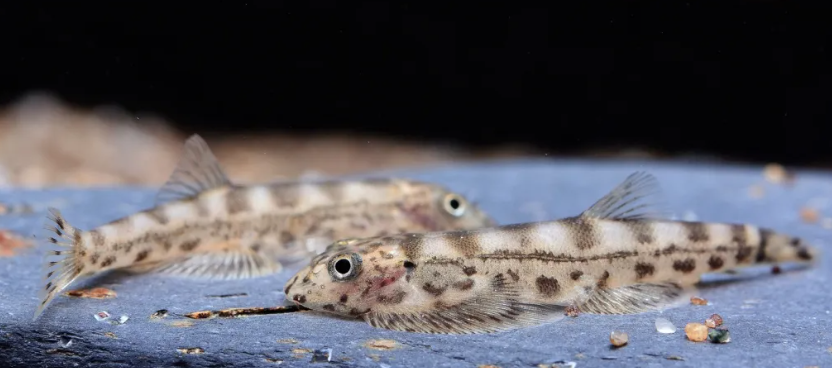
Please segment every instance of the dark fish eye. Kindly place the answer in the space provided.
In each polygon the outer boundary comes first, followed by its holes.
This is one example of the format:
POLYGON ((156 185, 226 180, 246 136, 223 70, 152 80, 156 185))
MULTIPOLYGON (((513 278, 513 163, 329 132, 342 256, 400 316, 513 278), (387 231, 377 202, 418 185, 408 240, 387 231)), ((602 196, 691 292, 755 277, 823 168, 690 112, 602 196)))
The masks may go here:
POLYGON ((344 254, 334 257, 329 264, 329 270, 330 274, 335 281, 344 281, 352 279, 357 275, 361 265, 361 258, 356 252, 351 254, 344 254))
POLYGON ((464 200, 460 197, 454 194, 449 194, 444 197, 443 201, 443 205, 445 210, 452 215, 456 217, 462 216, 465 212, 466 208, 464 200))

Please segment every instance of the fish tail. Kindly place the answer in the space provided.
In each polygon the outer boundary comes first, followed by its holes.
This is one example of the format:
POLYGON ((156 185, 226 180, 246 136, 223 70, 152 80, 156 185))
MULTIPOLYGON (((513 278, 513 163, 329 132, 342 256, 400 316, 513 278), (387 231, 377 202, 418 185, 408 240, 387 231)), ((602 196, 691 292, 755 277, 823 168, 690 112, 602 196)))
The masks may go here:
POLYGON ((765 264, 770 263, 793 262, 808 263, 817 260, 820 255, 819 249, 806 243, 804 239, 783 234, 769 229, 760 228, 760 246, 755 262, 765 264))
POLYGON ((40 302, 35 312, 33 320, 37 319, 58 293, 64 289, 76 279, 81 273, 83 266, 79 252, 83 251, 81 231, 68 223, 57 209, 49 208, 48 221, 44 228, 49 232, 48 243, 58 246, 48 250, 45 257, 44 277, 40 288, 39 297, 40 302))

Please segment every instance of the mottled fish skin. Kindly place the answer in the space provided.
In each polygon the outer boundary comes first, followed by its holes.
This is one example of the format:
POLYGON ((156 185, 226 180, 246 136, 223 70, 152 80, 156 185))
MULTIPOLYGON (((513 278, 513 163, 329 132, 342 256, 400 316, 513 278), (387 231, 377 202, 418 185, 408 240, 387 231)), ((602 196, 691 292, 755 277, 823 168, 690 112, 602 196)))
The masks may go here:
POLYGON ((41 289, 41 302, 35 314, 36 319, 52 298, 77 278, 117 269, 135 272, 154 272, 225 279, 254 277, 278 272, 288 263, 309 259, 337 239, 373 237, 399 233, 478 228, 496 224, 487 214, 462 196, 436 184, 395 178, 281 183, 264 185, 238 186, 229 181, 202 139, 195 135, 186 144, 186 154, 171 179, 162 189, 157 206, 122 218, 88 231, 73 228, 56 209, 50 209, 49 242, 65 249, 48 251, 44 283, 41 289))
POLYGON ((487 333, 561 319, 567 307, 583 313, 608 314, 628 314, 660 309, 679 302, 704 273, 723 272, 753 265, 794 261, 809 262, 817 258, 817 251, 799 239, 747 224, 735 224, 671 221, 647 214, 651 207, 637 203, 655 183, 650 174, 636 173, 581 215, 554 221, 467 230, 395 235, 336 242, 288 281, 284 289, 287 298, 310 309, 362 318, 375 327, 427 333, 487 333))

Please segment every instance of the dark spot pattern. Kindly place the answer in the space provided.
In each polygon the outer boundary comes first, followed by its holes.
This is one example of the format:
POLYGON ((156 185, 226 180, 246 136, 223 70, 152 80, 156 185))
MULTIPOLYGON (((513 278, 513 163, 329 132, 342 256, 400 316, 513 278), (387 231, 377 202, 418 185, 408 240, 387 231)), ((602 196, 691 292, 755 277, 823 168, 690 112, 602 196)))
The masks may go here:
POLYGON ((714 255, 713 255, 708 259, 708 264, 711 270, 713 270, 720 269, 724 264, 724 262, 722 258, 718 256, 714 255))
POLYGON ((323 309, 329 311, 335 311, 335 309, 334 305, 330 304, 327 304, 322 306, 323 309))
POLYGON ((748 246, 747 242, 747 238, 746 229, 744 225, 733 224, 735 225, 731 225, 732 240, 738 248, 736 258, 738 262, 743 262, 749 258, 754 251, 753 247, 748 246))
POLYGON ((633 236, 639 244, 651 244, 655 240, 653 234, 653 228, 651 223, 643 221, 637 220, 629 220, 621 222, 632 232, 633 236))
POLYGON ((135 262, 140 262, 144 260, 149 256, 150 252, 150 250, 146 249, 138 253, 135 259, 135 262))
POLYGON ((166 252, 171 250, 173 246, 171 241, 167 240, 166 239, 163 243, 164 250, 166 251, 166 252))
POLYGON ((476 268, 473 266, 466 266, 468 267, 463 267, 463 272, 466 274, 464 275, 470 276, 476 274, 477 272, 476 268))
POLYGON ((348 299, 348 295, 346 294, 342 294, 340 298, 340 303, 347 303, 348 299))
POLYGON ((464 232, 450 232, 443 236, 450 247, 467 257, 472 257, 475 255, 480 253, 480 248, 477 236, 464 232))
POLYGON ((148 216, 152 218, 158 223, 162 225, 168 224, 169 220, 169 219, 163 207, 158 207, 146 213, 148 216))
POLYGON ((248 198, 248 192, 244 189, 233 189, 227 193, 225 199, 226 209, 229 215, 232 215, 250 210, 250 204, 248 198))
POLYGON ((596 282, 597 287, 602 288, 606 287, 607 283, 608 278, 609 280, 610 274, 608 271, 604 271, 604 272, 597 282, 597 284, 596 282))
POLYGON ((567 228, 573 243, 578 249, 584 250, 593 248, 599 244, 600 242, 595 229, 595 223, 591 220, 580 217, 572 217, 574 218, 567 219, 563 221, 567 228))
POLYGON ((570 273, 570 278, 573 280, 577 281, 583 274, 583 272, 579 270, 575 270, 570 273))
POLYGON ((109 256, 102 261, 101 266, 102 267, 107 267, 115 263, 116 259, 114 256, 109 256))
POLYGON ((398 290, 389 295, 382 295, 378 296, 377 301, 382 304, 389 305, 397 304, 401 303, 404 299, 406 297, 407 293, 401 290, 398 290))
POLYGON ((695 270, 696 264, 695 259, 691 258, 688 258, 684 260, 676 260, 673 264, 673 268, 678 271, 685 273, 689 273, 695 270))
POLYGON ((437 287, 428 282, 423 285, 422 289, 424 290, 435 297, 437 297, 441 295, 446 291, 447 287, 443 286, 444 287, 437 287))
POLYGON ((97 253, 93 253, 90 257, 90 262, 92 265, 96 265, 97 264, 100 257, 101 256, 97 253))
POLYGON ((104 236, 97 230, 91 230, 90 233, 92 240, 93 245, 97 247, 103 247, 106 242, 106 240, 104 236))
POLYGON ((457 282, 452 285, 455 289, 464 290, 462 291, 468 290, 472 288, 474 284, 474 280, 472 279, 468 279, 466 280, 457 282))
POLYGON ((199 244, 201 240, 195 239, 191 240, 189 240, 184 242, 179 245, 180 249, 184 251, 191 251, 195 249, 199 244))
POLYGON ((554 296, 558 293, 560 288, 559 283, 554 277, 548 277, 541 275, 536 280, 536 285, 538 292, 545 296, 550 297, 554 296))
POLYGON ((293 301, 295 301, 299 303, 305 303, 307 299, 305 295, 299 294, 295 294, 293 297, 293 301))
POLYGON ((514 282, 520 281, 519 280, 520 278, 518 274, 510 269, 508 269, 506 273, 511 277, 514 282))
POLYGON ((766 249, 771 238, 774 234, 774 232, 770 230, 764 229, 760 229, 759 232, 760 242, 758 248, 756 257, 755 262, 760 263, 765 262, 769 259, 766 254, 766 249))
POLYGON ((294 242, 296 238, 295 237, 291 232, 287 231, 282 231, 280 234, 280 240, 281 244, 285 245, 294 242))
POLYGON ((294 285, 298 278, 298 276, 295 276, 289 284, 288 283, 284 290, 284 294, 288 294, 290 289, 294 285))
POLYGON ((647 263, 640 262, 636 264, 635 269, 637 276, 638 279, 641 279, 649 275, 653 275, 655 271, 655 266, 651 264, 647 263))
POLYGON ((804 247, 805 248, 801 248, 797 253, 797 256, 799 259, 809 261, 807 260, 812 260, 813 257, 809 251, 809 249, 804 247))
POLYGON ((704 242, 709 240, 709 238, 706 227, 703 223, 699 222, 681 222, 688 234, 688 239, 693 242, 704 242))

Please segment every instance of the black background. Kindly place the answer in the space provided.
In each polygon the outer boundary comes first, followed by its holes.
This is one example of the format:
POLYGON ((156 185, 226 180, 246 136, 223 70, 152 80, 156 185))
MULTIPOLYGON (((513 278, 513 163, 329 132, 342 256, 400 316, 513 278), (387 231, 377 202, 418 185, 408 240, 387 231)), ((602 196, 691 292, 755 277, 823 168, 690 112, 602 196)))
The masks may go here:
POLYGON ((0 103, 9 103, 32 91, 49 91, 68 102, 88 106, 114 103, 132 111, 150 111, 171 120, 187 132, 249 132, 279 129, 300 132, 332 130, 389 134, 419 140, 443 140, 482 144, 527 142, 552 151, 638 145, 670 152, 697 150, 752 160, 797 163, 821 162, 831 158, 829 114, 832 81, 829 51, 830 13, 820 1, 813 10, 807 2, 764 1, 681 1, 619 2, 360 2, 356 1, 96 2, 7 2, 0 6, 3 45, 0 52, 0 103))

